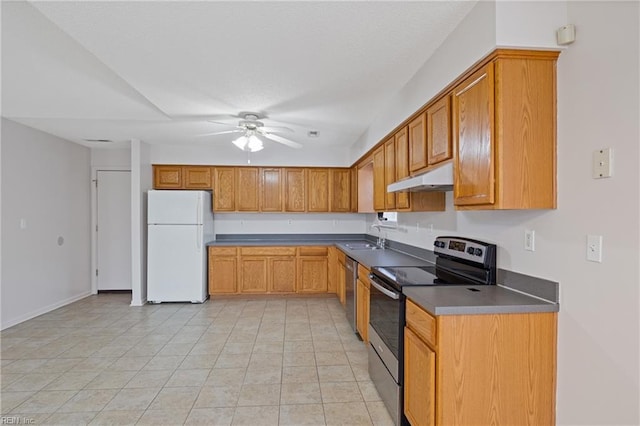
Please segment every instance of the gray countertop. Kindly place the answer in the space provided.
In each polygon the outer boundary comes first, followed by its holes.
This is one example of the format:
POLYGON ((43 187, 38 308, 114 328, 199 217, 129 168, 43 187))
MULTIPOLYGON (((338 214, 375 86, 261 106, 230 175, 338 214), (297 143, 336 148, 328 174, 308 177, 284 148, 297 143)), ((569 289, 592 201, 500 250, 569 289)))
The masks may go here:
POLYGON ((515 313, 558 312, 560 305, 520 293, 501 286, 492 285, 490 286, 443 286, 421 287, 409 287, 403 288, 403 293, 414 302, 433 315, 496 314, 515 313))
MULTIPOLYGON (((557 300, 557 283, 552 282, 507 271, 500 270, 505 285, 481 286, 451 286, 405 287, 402 292, 417 304, 434 315, 492 314, 503 313, 559 312, 559 304, 526 294, 536 294, 545 298, 553 298, 557 300), (525 292, 511 290, 509 287, 517 288, 525 292)), ((382 250, 361 249, 357 250, 349 249, 345 244, 366 242, 371 243, 371 239, 362 234, 228 234, 219 236, 218 240, 209 242, 208 246, 304 246, 309 245, 336 246, 347 255, 368 268, 376 266, 428 266, 434 264, 427 259, 433 260, 433 252, 398 243, 392 243, 393 247, 382 250)))

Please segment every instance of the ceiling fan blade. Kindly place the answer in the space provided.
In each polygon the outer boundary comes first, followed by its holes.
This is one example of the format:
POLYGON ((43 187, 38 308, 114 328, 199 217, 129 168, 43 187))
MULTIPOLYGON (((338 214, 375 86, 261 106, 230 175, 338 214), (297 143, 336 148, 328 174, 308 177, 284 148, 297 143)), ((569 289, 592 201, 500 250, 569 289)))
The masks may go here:
POLYGON ((277 132, 286 132, 291 133, 295 132, 291 129, 286 127, 278 127, 267 126, 263 127, 258 128, 264 132, 270 133, 277 132))
POLYGON ((245 131, 242 129, 237 129, 235 130, 223 131, 210 133, 195 135, 199 137, 208 136, 218 135, 236 133, 241 133, 245 131))
POLYGON ((265 133, 261 133, 263 136, 274 141, 285 145, 294 148, 298 148, 298 149, 303 147, 303 145, 280 136, 273 134, 265 133))
POLYGON ((216 124, 222 125, 230 127, 239 127, 236 122, 234 124, 222 122, 210 120, 206 120, 206 121, 211 123, 216 124))

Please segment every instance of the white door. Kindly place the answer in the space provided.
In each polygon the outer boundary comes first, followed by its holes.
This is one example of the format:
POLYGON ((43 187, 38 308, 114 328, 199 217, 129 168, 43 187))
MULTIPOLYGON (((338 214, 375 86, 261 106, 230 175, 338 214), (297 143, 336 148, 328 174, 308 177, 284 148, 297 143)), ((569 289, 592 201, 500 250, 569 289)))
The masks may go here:
POLYGON ((131 194, 130 171, 101 170, 97 172, 97 225, 96 229, 97 251, 97 290, 131 290, 131 194))

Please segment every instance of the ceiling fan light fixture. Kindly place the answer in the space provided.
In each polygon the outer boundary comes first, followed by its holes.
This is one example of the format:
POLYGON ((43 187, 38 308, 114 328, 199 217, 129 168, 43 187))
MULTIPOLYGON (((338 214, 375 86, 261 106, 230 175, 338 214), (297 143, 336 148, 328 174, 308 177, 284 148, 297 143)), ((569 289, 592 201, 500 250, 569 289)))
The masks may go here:
POLYGON ((261 151, 264 147, 262 141, 257 137, 253 134, 248 135, 246 134, 232 141, 233 144, 243 151, 254 152, 261 151))

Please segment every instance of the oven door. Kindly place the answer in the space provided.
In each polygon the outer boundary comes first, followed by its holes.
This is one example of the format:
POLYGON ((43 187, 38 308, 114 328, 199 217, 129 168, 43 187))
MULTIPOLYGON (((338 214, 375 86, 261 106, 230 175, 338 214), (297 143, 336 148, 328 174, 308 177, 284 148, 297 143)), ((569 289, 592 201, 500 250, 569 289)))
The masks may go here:
POLYGON ((384 362, 387 368, 394 377, 397 383, 401 383, 399 363, 401 352, 401 339, 403 338, 402 327, 404 323, 404 295, 398 290, 393 288, 372 274, 370 277, 370 327, 375 333, 370 339, 373 347, 384 362))

